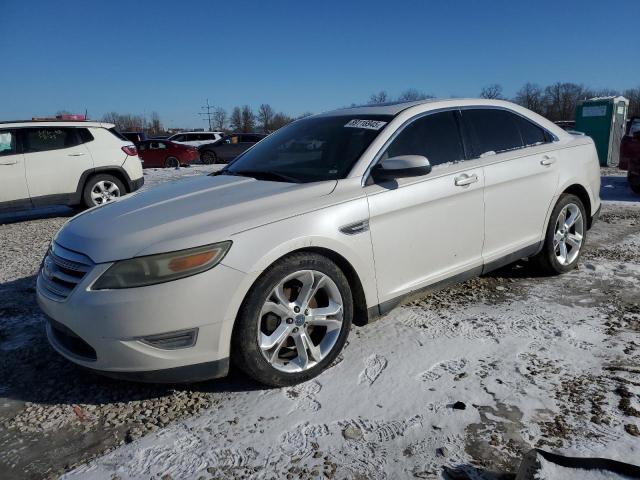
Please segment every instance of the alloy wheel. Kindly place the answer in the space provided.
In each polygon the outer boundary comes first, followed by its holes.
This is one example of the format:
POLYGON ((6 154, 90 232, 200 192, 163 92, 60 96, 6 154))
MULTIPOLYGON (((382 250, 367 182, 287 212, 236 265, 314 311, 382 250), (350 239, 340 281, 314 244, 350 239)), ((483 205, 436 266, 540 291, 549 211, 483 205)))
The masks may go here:
POLYGON ((121 196, 120 188, 113 182, 106 180, 102 180, 95 184, 91 191, 91 198, 95 206, 100 205, 112 201, 117 198, 121 196))
POLYGON ((556 221, 555 230, 553 241, 554 252, 559 263, 564 266, 571 264, 578 256, 583 242, 584 234, 584 220, 580 209, 575 203, 570 203, 565 206, 561 210, 556 221))
POLYGON ((316 365, 331 352, 337 341, 343 326, 343 300, 336 283, 326 274, 313 270, 303 270, 292 273, 280 281, 268 296, 259 314, 258 343, 263 356, 272 367, 284 372, 298 372, 307 370, 316 365))

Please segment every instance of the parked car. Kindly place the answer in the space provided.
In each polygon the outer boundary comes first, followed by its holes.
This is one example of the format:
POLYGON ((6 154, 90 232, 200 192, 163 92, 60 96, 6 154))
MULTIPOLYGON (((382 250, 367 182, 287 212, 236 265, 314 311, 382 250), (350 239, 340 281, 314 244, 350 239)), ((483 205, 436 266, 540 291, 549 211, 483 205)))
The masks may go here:
POLYGON ((19 209, 54 204, 94 206, 103 204, 140 188, 144 181, 141 164, 135 146, 115 130, 114 124, 78 121, 21 121, 0 123, 0 210, 19 209))
POLYGON ((217 131, 212 132, 182 132, 168 137, 168 140, 178 143, 181 143, 197 147, 203 145, 212 143, 218 141, 223 137, 224 133, 217 131))
POLYGON ((122 135, 127 139, 132 142, 137 146, 142 142, 148 139, 144 132, 121 132, 122 135))
POLYGON ((258 381, 270 385, 290 385, 310 379, 332 364, 345 344, 352 322, 365 322, 389 311, 408 295, 463 280, 527 257, 551 275, 569 271, 577 265, 590 227, 600 210, 600 170, 594 143, 589 137, 571 135, 541 116, 507 101, 450 99, 350 108, 300 119, 278 130, 219 172, 158 186, 69 221, 55 236, 37 279, 38 300, 48 319, 47 336, 55 349, 72 362, 108 375, 146 381, 194 381, 226 375, 230 361, 258 381))
POLYGON ((202 162, 206 164, 227 163, 235 158, 261 140, 267 135, 257 134, 234 133, 225 136, 215 143, 204 145, 199 147, 200 155, 202 162))
POLYGON ((176 143, 166 140, 148 140, 141 143, 138 148, 139 154, 145 168, 152 167, 163 167, 167 168, 176 167, 183 165, 188 165, 199 160, 199 153, 197 148, 187 145, 176 143))
POLYGON ((627 171, 627 176, 630 187, 635 194, 640 194, 640 117, 633 117, 628 123, 626 134, 622 139, 620 157, 619 168, 627 171))

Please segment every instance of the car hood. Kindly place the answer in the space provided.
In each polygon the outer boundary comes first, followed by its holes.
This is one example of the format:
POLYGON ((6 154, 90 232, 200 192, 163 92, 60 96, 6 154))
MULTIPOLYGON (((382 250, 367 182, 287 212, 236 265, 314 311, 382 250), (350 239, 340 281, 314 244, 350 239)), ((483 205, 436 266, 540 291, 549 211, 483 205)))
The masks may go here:
POLYGON ((88 210, 71 219, 58 233, 54 240, 63 247, 87 255, 96 263, 115 261, 139 256, 178 250, 212 243, 229 239, 233 234, 319 208, 327 202, 327 196, 335 189, 336 181, 299 184, 258 180, 251 178, 224 175, 207 177, 203 175, 157 186, 126 197, 118 201, 88 210))

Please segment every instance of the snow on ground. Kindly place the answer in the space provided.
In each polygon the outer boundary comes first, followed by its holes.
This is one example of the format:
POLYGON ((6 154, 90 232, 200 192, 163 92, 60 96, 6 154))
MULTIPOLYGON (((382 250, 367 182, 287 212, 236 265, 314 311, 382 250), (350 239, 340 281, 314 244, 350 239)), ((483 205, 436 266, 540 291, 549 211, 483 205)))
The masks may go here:
MULTIPOLYGON (((483 462, 512 471, 525 451, 536 445, 579 456, 603 456, 631 462, 640 457, 640 442, 623 428, 630 420, 616 407, 621 398, 615 393, 618 383, 603 368, 634 368, 640 356, 624 349, 637 344, 637 331, 623 329, 612 336, 606 329, 612 307, 603 288, 606 284, 625 292, 640 292, 640 265, 604 257, 590 262, 588 254, 580 269, 558 278, 520 278, 517 269, 498 279, 495 292, 508 291, 502 283, 520 284, 499 299, 473 295, 474 282, 405 304, 376 323, 353 331, 348 346, 333 367, 315 379, 297 387, 238 392, 227 403, 147 436, 73 472, 64 478, 112 478, 142 478, 168 474, 174 478, 195 478, 203 474, 265 478, 302 477, 369 478, 436 477, 447 467, 462 470, 473 476, 482 476, 483 462), (465 409, 453 408, 462 402, 465 409)), ((636 246, 640 236, 637 231, 621 240, 626 247, 636 246)), ((640 383, 629 385, 637 408, 640 383)))
MULTIPOLYGON (((39 348, 19 363, 8 359, 0 384, 6 391, 5 431, 0 428, 0 464, 6 464, 8 473, 34 472, 33 467, 19 462, 30 455, 29 446, 37 445, 32 464, 37 464, 43 456, 53 465, 64 452, 65 464, 74 464, 121 443, 120 447, 65 474, 64 479, 221 478, 441 478, 446 473, 463 478, 499 478, 500 474, 515 472, 524 453, 534 447, 577 456, 598 456, 639 463, 640 345, 640 199, 629 195, 623 178, 605 172, 603 217, 590 232, 588 247, 578 269, 560 277, 537 277, 524 262, 430 295, 412 299, 373 324, 353 328, 346 348, 331 368, 312 381, 292 388, 266 389, 236 376, 169 392, 78 375, 78 371, 45 352, 40 331, 33 326, 42 321, 28 291, 19 304, 9 303, 10 311, 0 313, 0 352, 15 354, 36 344, 39 348), (28 379, 35 367, 46 374, 48 365, 34 364, 41 355, 56 368, 63 383, 46 384, 52 394, 31 393, 28 379), (68 452, 57 446, 68 440, 78 451, 68 452), (79 388, 64 391, 76 377, 79 388), (123 440, 118 440, 123 428, 129 429, 123 440), (77 439, 82 433, 87 440, 81 445, 77 439), (146 436, 132 435, 140 427, 146 436)), ((0 227, 0 239, 46 238, 66 219, 49 218, 0 227)), ((11 286, 0 290, 5 299, 28 287, 37 264, 34 260, 6 268, 0 252, 0 281, 11 286)), ((187 174, 206 173, 210 166, 187 169, 146 171, 146 187, 187 174)), ((26 258, 41 256, 42 245, 26 258)), ((57 472, 42 465, 37 472, 57 472)))

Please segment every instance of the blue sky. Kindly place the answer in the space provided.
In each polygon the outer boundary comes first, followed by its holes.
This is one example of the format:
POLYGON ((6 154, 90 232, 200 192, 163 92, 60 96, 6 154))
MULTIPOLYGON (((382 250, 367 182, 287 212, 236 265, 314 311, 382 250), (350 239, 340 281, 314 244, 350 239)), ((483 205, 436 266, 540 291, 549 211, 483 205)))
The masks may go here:
POLYGON ((640 15, 640 2, 635 0, 435 1, 222 1, 52 1, 0 0, 0 119, 22 118, 53 113, 61 109, 82 113, 87 108, 91 117, 98 118, 107 111, 148 114, 155 109, 167 126, 202 127, 205 122, 196 114, 206 99, 229 110, 235 105, 269 103, 276 109, 294 115, 307 111, 318 112, 354 103, 365 103, 371 93, 384 89, 393 96, 410 87, 441 97, 478 95, 483 85, 500 83, 509 97, 527 80, 544 85, 557 81, 571 81, 599 88, 624 89, 640 85, 640 54, 635 26, 640 15))

